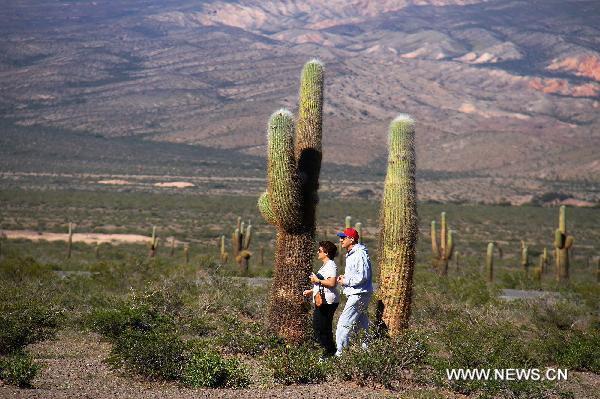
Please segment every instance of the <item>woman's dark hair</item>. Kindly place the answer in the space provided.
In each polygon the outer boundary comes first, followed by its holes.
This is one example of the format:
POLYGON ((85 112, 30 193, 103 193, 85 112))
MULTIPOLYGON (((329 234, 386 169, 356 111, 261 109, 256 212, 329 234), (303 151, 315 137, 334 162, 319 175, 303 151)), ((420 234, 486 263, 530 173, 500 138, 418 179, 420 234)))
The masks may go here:
POLYGON ((330 241, 321 241, 320 240, 319 245, 324 251, 327 255, 330 260, 333 260, 337 254, 337 248, 335 244, 330 241))

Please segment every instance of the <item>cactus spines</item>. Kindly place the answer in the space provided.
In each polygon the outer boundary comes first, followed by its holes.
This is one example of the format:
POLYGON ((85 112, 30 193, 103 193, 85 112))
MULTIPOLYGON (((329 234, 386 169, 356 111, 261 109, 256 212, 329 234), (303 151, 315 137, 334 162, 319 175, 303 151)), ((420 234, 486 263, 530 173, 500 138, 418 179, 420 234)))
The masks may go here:
POLYGON ((317 194, 322 154, 321 146, 322 134, 323 82, 324 81, 323 66, 318 60, 311 60, 304 66, 301 77, 298 120, 295 126, 292 114, 286 110, 279 110, 271 116, 268 126, 267 192, 260 197, 258 205, 261 213, 267 222, 275 226, 277 230, 273 282, 270 294, 269 323, 274 332, 291 342, 297 342, 305 339, 310 331, 307 321, 308 309, 300 293, 307 287, 307 277, 312 269, 312 262, 314 255, 315 212, 318 201, 317 194))
POLYGON ((228 260, 228 253, 226 250, 225 241, 225 237, 223 234, 220 239, 220 261, 222 264, 226 264, 228 260))
POLYGON ((72 250, 73 232, 73 224, 70 222, 69 221, 68 228, 68 242, 67 255, 67 259, 70 259, 72 254, 72 250))
POLYGON ((391 122, 389 130, 389 154, 380 215, 380 284, 377 316, 379 327, 388 331, 390 335, 395 336, 408 327, 411 309, 411 299, 416 247, 418 231, 417 198, 415 180, 416 165, 415 158, 415 122, 409 115, 400 115, 391 122))
POLYGON ((573 247, 574 237, 567 234, 566 223, 566 208, 564 205, 559 208, 559 227, 555 232, 554 246, 556 257, 556 261, 557 281, 563 281, 569 278, 569 250, 573 247))
POLYGON ((150 253, 149 256, 151 257, 155 257, 157 251, 158 245, 158 239, 156 235, 156 226, 153 226, 151 240, 149 244, 150 249, 150 253))
POLYGON ((453 231, 448 229, 446 221, 446 213, 441 211, 440 239, 438 244, 436 229, 436 224, 435 220, 431 222, 431 239, 433 259, 433 265, 441 276, 446 276, 448 271, 448 262, 452 257, 454 248, 453 235, 453 231))
POLYGON ((490 284, 494 279, 493 262, 494 244, 495 243, 491 242, 487 244, 486 262, 487 280, 490 284))

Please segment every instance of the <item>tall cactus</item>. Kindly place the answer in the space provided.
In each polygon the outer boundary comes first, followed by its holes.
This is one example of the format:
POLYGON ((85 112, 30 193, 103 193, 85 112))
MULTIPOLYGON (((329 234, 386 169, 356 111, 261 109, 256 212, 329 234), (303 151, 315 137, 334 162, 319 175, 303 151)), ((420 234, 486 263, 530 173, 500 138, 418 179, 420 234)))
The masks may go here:
POLYGON ((312 269, 315 247, 315 214, 318 198, 317 194, 322 155, 322 118, 324 73, 322 63, 316 60, 312 60, 305 64, 302 71, 299 98, 299 114, 295 127, 292 114, 284 109, 277 111, 271 116, 268 126, 268 174, 267 191, 258 199, 258 207, 265 220, 277 228, 274 269, 274 274, 270 296, 269 320, 271 328, 289 342, 298 342, 306 339, 309 333, 308 316, 309 309, 301 294, 309 286, 307 277, 312 269))
POLYGON ((409 115, 400 115, 390 123, 389 134, 389 153, 387 170, 380 213, 380 234, 379 239, 380 285, 377 309, 378 325, 393 336, 397 335, 408 326, 411 309, 411 298, 418 231, 417 198, 415 180, 416 165, 415 160, 415 122, 409 115))
POLYGON ((557 281, 563 281, 569 279, 569 250, 573 247, 574 237, 567 234, 566 223, 566 209, 564 205, 559 208, 559 227, 555 232, 554 247, 555 249, 556 259, 557 281))
POLYGON ((352 217, 350 216, 346 216, 345 219, 345 228, 351 228, 352 226, 352 217))
POLYGON ((449 230, 446 223, 446 212, 441 212, 440 240, 438 244, 436 229, 436 223, 434 219, 431 223, 431 238, 433 261, 434 268, 437 269, 438 273, 443 276, 446 276, 448 271, 448 262, 452 258, 454 247, 452 230, 449 230))
POLYGON ((494 244, 493 242, 489 242, 487 246, 486 261, 487 281, 491 284, 494 280, 493 259, 494 248, 494 244))

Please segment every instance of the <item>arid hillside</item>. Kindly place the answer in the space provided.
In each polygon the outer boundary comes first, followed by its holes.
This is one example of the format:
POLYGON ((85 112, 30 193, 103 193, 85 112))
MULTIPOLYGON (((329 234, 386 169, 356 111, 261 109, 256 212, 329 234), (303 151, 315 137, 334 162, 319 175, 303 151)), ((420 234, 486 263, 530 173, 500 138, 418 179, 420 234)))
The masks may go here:
POLYGON ((260 1, 256 0, 222 1, 157 0, 48 2, 39 0, 25 0, 5 5, 0 18, 0 118, 12 125, 61 128, 109 138, 130 136, 159 141, 194 144, 263 156, 265 152, 265 126, 269 115, 280 106, 295 107, 299 69, 311 56, 321 58, 327 65, 324 147, 325 162, 358 166, 381 162, 386 156, 387 124, 398 112, 411 113, 418 122, 418 165, 424 170, 511 179, 518 178, 599 182, 600 176, 600 32, 598 25, 600 3, 592 0, 499 1, 447 0, 260 1))

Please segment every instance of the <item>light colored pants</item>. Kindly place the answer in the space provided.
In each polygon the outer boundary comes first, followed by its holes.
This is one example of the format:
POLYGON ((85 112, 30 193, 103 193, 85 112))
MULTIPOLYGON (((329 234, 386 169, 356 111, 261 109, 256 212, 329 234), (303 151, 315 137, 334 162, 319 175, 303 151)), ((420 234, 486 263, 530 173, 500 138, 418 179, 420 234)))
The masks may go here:
POLYGON ((368 293, 356 294, 347 296, 347 301, 338 321, 336 331, 336 356, 340 356, 344 347, 348 346, 351 336, 356 333, 357 333, 360 328, 367 330, 369 325, 368 308, 372 293, 368 293))

